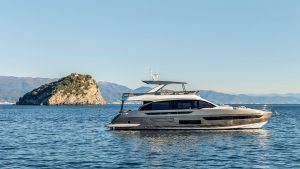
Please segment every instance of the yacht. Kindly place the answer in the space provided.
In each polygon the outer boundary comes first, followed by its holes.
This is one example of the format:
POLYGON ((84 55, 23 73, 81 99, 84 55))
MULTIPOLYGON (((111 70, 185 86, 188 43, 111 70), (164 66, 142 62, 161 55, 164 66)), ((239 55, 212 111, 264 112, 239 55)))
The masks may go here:
POLYGON ((198 91, 186 91, 185 82, 152 80, 142 82, 151 85, 157 85, 153 89, 146 93, 124 93, 122 97, 122 102, 119 114, 107 126, 113 130, 185 130, 183 129, 189 130, 193 129, 198 130, 216 130, 239 129, 255 129, 260 128, 268 122, 272 115, 272 112, 261 110, 252 109, 244 107, 234 107, 215 104, 198 96, 198 91), (142 105, 136 110, 127 110, 123 107, 127 105, 127 102, 142 103, 142 105), (163 90, 167 85, 181 85, 182 89, 181 91, 163 90))

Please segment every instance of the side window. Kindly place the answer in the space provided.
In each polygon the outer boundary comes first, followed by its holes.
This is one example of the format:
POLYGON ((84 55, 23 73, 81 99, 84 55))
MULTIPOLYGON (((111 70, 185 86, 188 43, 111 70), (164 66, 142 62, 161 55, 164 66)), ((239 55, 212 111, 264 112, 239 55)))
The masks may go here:
POLYGON ((189 101, 185 101, 183 102, 179 102, 178 105, 178 109, 191 109, 192 107, 192 103, 189 101))
POLYGON ((149 104, 145 105, 140 108, 141 111, 146 110, 169 110, 170 108, 170 102, 168 101, 163 101, 161 102, 153 102, 149 104))
POLYGON ((142 111, 148 110, 152 110, 152 103, 149 104, 145 103, 145 105, 144 105, 139 109, 142 111))
POLYGON ((152 110, 167 110, 171 107, 168 105, 170 105, 169 101, 164 101, 162 102, 153 102, 152 105, 152 110))
POLYGON ((141 111, 150 110, 167 110, 172 109, 170 110, 185 109, 194 109, 211 108, 216 107, 212 104, 204 101, 192 100, 174 100, 172 101, 163 101, 159 102, 145 103, 140 109, 141 111))
POLYGON ((198 101, 188 100, 173 100, 175 101, 171 101, 171 109, 190 109, 197 108, 198 106, 198 101))
POLYGON ((198 109, 199 107, 199 109, 206 108, 211 108, 216 107, 212 104, 204 101, 199 101, 198 109))

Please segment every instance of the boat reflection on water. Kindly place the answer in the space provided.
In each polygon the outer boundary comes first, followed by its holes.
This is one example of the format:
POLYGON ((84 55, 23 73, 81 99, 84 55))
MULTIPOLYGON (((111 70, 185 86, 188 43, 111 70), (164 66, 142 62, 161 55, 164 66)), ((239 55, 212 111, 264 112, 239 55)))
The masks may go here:
POLYGON ((268 150, 270 149, 269 142, 269 134, 268 130, 262 129, 254 129, 250 130, 210 130, 212 131, 190 130, 183 131, 181 130, 153 130, 131 131, 114 131, 111 133, 123 143, 130 147, 132 151, 138 151, 147 157, 146 164, 152 166, 163 166, 166 162, 174 163, 178 162, 191 161, 198 165, 200 161, 214 165, 216 162, 221 161, 226 162, 225 168, 231 165, 231 160, 243 159, 246 156, 252 155, 259 166, 266 166, 265 162, 267 157, 270 155, 268 150))
MULTIPOLYGON (((190 149, 194 145, 202 145, 215 143, 216 145, 221 144, 225 144, 229 146, 232 144, 232 146, 237 145, 236 141, 242 142, 247 143, 247 140, 251 140, 252 145, 255 141, 258 146, 262 147, 266 146, 269 134, 267 130, 263 129, 251 129, 247 130, 213 130, 209 131, 205 130, 193 130, 189 131, 171 130, 152 130, 130 131, 112 131, 117 136, 122 137, 130 139, 139 139, 148 146, 151 150, 158 151, 166 151, 161 149, 166 144, 170 145, 173 144, 177 144, 174 146, 186 145, 190 149)), ((182 147, 174 151, 183 151, 182 147)))
POLYGON ((194 137, 200 137, 212 135, 218 136, 222 135, 223 136, 236 136, 236 135, 253 137, 266 138, 268 137, 268 131, 264 129, 245 129, 243 130, 187 130, 183 131, 179 130, 135 130, 137 131, 131 130, 116 130, 112 132, 115 134, 121 136, 129 137, 133 137, 138 136, 145 139, 146 138, 168 139, 169 138, 173 140, 176 138, 181 137, 185 138, 194 137))

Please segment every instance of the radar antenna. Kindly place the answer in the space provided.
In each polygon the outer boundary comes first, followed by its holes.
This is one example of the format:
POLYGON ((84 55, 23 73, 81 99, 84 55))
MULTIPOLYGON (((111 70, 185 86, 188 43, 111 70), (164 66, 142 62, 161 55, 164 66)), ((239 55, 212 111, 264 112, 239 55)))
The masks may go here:
POLYGON ((150 71, 150 74, 152 78, 153 81, 158 81, 159 79, 160 74, 156 73, 153 73, 151 69, 150 71))
POLYGON ((161 74, 152 74, 152 77, 153 81, 158 81, 159 79, 159 75, 161 74))

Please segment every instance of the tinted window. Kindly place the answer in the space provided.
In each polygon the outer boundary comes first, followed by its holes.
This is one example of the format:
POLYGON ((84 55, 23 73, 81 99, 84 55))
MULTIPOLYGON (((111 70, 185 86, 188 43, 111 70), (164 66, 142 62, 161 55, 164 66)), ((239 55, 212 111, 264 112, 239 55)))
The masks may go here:
POLYGON ((146 110, 151 110, 152 108, 152 104, 150 103, 151 104, 143 105, 140 109, 141 111, 146 110))
POLYGON ((179 120, 179 124, 201 124, 201 120, 179 120))
POLYGON ((162 102, 153 102, 152 105, 152 110, 168 110, 170 108, 169 103, 169 101, 166 101, 162 102))
POLYGON ((168 101, 163 101, 161 102, 153 102, 149 104, 145 105, 144 106, 139 109, 141 110, 169 110, 170 106, 170 102, 168 101))
POLYGON ((173 100, 175 101, 171 101, 171 109, 190 109, 197 108, 198 106, 198 101, 188 100, 173 100))
POLYGON ((206 108, 211 108, 216 107, 212 104, 204 101, 199 101, 198 109, 199 107, 199 109, 206 108))
POLYGON ((179 102, 177 105, 178 109, 191 109, 192 107, 192 103, 190 102, 179 102))
POLYGON ((227 116, 211 117, 202 117, 206 120, 231 120, 240 119, 244 119, 259 118, 263 116, 261 115, 253 115, 251 116, 227 116))
POLYGON ((172 101, 154 102, 147 104, 140 108, 140 110, 167 110, 188 109, 198 109, 207 108, 211 108, 216 107, 212 104, 204 101, 190 100, 174 100, 172 101))

